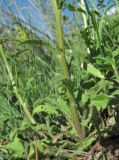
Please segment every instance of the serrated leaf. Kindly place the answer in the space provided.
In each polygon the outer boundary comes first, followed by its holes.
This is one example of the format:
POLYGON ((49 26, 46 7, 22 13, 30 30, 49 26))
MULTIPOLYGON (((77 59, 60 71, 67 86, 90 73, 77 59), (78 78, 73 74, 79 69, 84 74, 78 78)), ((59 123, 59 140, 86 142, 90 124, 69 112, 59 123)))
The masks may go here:
POLYGON ((68 106, 64 100, 59 97, 57 100, 58 109, 65 115, 69 122, 70 120, 71 122, 71 114, 69 106, 68 106))
POLYGON ((109 101, 114 97, 106 95, 102 93, 98 95, 97 95, 93 98, 91 98, 91 105, 93 106, 97 106, 95 107, 99 110, 97 111, 100 111, 100 109, 106 109, 107 105, 108 107, 109 101))
POLYGON ((89 63, 87 66, 87 71, 94 76, 98 77, 99 78, 104 79, 104 75, 97 69, 91 64, 89 63))
POLYGON ((37 113, 44 112, 49 114, 53 114, 57 115, 58 113, 58 112, 55 107, 48 104, 44 104, 46 105, 40 105, 36 106, 33 110, 33 115, 37 113))

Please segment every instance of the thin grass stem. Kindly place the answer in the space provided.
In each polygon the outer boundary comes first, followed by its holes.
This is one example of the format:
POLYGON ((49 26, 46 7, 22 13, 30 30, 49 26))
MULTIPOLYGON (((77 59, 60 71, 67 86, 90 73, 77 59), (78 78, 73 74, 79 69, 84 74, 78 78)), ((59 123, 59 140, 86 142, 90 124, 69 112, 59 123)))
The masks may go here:
POLYGON ((34 119, 29 111, 28 107, 29 109, 27 102, 24 100, 23 99, 20 94, 16 85, 13 75, 8 62, 3 49, 2 45, 0 43, 0 52, 4 62, 9 76, 12 84, 13 90, 14 93, 16 97, 20 103, 22 107, 24 112, 27 117, 31 122, 33 124, 35 124, 35 120, 34 119))

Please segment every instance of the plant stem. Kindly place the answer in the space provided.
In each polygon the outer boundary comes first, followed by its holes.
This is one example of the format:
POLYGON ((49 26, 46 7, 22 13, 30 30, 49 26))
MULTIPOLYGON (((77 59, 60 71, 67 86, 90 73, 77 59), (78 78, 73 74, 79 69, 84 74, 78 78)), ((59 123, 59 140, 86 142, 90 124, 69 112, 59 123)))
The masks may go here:
MULTIPOLYGON (((86 29, 88 26, 87 20, 86 13, 82 12, 82 15, 84 23, 84 28, 86 29)), ((83 0, 81 0, 82 9, 86 12, 86 10, 85 1, 83 0)))
MULTIPOLYGON (((58 6, 58 1, 56 0, 52 0, 54 5, 55 13, 56 22, 57 28, 57 32, 58 44, 60 57, 60 61, 63 71, 65 79, 70 79, 70 76, 67 63, 65 55, 65 53, 63 39, 63 34, 62 30, 61 19, 60 10, 58 6)), ((68 92, 69 99, 70 103, 70 108, 72 116, 72 122, 75 129, 79 137, 82 139, 84 138, 84 133, 80 124, 78 114, 77 104, 76 104, 73 91, 70 86, 66 85, 68 92)))
MULTIPOLYGON (((82 9, 85 11, 85 14, 83 11, 82 14, 84 25, 85 30, 88 26, 86 14, 86 8, 85 0, 81 0, 82 9)), ((90 50, 87 46, 87 53, 90 54, 90 50)))
POLYGON ((87 153, 82 151, 83 152, 74 150, 60 149, 50 149, 46 151, 46 155, 51 156, 60 157, 68 159, 73 159, 71 160, 76 159, 77 159, 77 157, 83 156, 81 157, 86 157, 89 155, 87 153))
POLYGON ((35 121, 28 109, 28 105, 26 101, 24 101, 19 93, 19 92, 15 83, 14 78, 12 73, 8 62, 3 49, 2 45, 0 43, 0 52, 5 64, 7 71, 11 81, 13 89, 13 91, 16 97, 20 103, 24 111, 24 112, 29 120, 30 120, 32 124, 35 124, 35 121))
POLYGON ((39 158, 38 153, 38 149, 37 144, 35 138, 34 139, 34 144, 35 156, 35 160, 38 160, 39 158))

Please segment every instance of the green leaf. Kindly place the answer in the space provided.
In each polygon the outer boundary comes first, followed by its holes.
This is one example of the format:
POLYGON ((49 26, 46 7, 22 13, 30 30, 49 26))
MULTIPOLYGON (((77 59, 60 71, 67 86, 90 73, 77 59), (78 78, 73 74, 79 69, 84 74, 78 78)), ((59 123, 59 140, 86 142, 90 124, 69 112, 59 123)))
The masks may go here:
POLYGON ((93 136, 89 137, 91 136, 87 137, 84 141, 80 141, 81 145, 78 149, 80 151, 82 151, 86 149, 95 141, 95 137, 91 137, 93 136))
POLYGON ((85 11, 81 8, 78 7, 78 8, 72 5, 73 4, 69 4, 67 5, 67 9, 69 9, 71 11, 79 11, 85 13, 85 11))
POLYGON ((71 79, 66 78, 62 80, 64 84, 68 89, 69 90, 73 90, 74 86, 74 82, 72 81, 71 80, 71 79))
POLYGON ((14 138, 14 136, 15 138, 18 132, 18 128, 16 128, 12 130, 11 131, 9 135, 10 140, 13 140, 14 138))
POLYGON ((43 112, 47 113, 51 115, 52 114, 58 115, 58 112, 54 106, 47 104, 43 105, 40 105, 36 106, 33 110, 33 115, 37 113, 43 112))
POLYGON ((67 7, 70 11, 77 11, 76 6, 75 8, 72 4, 68 4, 67 7))
POLYGON ((88 101, 89 97, 89 93, 85 92, 86 93, 82 94, 82 98, 81 101, 83 104, 83 105, 88 101))
POLYGON ((37 140, 36 144, 38 148, 38 149, 40 152, 44 152, 51 147, 47 144, 49 143, 50 145, 50 141, 48 140, 43 140, 45 139, 38 141, 37 140))
POLYGON ((34 128, 34 129, 36 132, 43 131, 47 131, 47 129, 46 124, 38 124, 40 125, 36 125, 34 128))
POLYGON ((64 115, 68 120, 69 121, 71 121, 71 114, 70 109, 66 102, 60 97, 57 99, 57 106, 58 108, 64 115))
POLYGON ((21 125, 19 129, 20 131, 24 131, 25 130, 31 126, 31 122, 25 117, 21 123, 21 125))
POLYGON ((23 41, 18 44, 20 45, 24 44, 28 44, 41 45, 47 45, 49 44, 44 41, 40 39, 41 40, 35 40, 31 39, 33 40, 28 39, 28 40, 23 41))
POLYGON ((44 98, 43 100, 40 96, 40 98, 36 99, 33 104, 34 108, 35 107, 39 105, 43 103, 41 102, 44 102, 44 98))
POLYGON ((102 93, 97 95, 93 98, 91 98, 91 104, 92 106, 96 106, 98 110, 99 111, 101 110, 99 109, 103 109, 107 108, 108 105, 110 100, 114 97, 106 95, 102 93))
POLYGON ((17 137, 15 137, 14 141, 11 142, 6 145, 4 145, 4 147, 12 152, 13 157, 18 158, 23 158, 24 148, 24 147, 19 138, 17 137))
POLYGON ((30 144, 29 154, 29 158, 31 158, 34 154, 35 153, 33 144, 30 144))
POLYGON ((94 137, 90 137, 86 138, 84 145, 84 149, 88 148, 93 142, 95 139, 94 137))
POLYGON ((119 55, 119 48, 118 48, 112 52, 113 57, 115 57, 119 55))
POLYGON ((63 9, 62 8, 66 0, 61 0, 59 3, 59 9, 63 9))
POLYGON ((11 55, 11 58, 17 57, 23 53, 27 52, 25 51, 31 51, 28 49, 25 49, 21 50, 11 55))
POLYGON ((112 95, 117 96, 115 95, 119 95, 119 90, 117 90, 113 92, 112 95))
POLYGON ((100 71, 93 66, 93 65, 89 63, 87 66, 87 71, 94 76, 98 77, 99 78, 104 79, 104 75, 102 75, 100 71))

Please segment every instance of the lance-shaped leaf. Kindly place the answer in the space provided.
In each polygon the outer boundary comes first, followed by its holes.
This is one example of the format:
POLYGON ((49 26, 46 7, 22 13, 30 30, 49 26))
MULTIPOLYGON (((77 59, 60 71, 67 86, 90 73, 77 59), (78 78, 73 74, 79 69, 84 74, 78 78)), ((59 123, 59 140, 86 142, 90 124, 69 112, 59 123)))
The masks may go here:
POLYGON ((87 66, 87 71, 94 76, 98 77, 99 78, 104 79, 104 75, 97 69, 91 64, 89 63, 87 66))
POLYGON ((105 94, 101 93, 95 96, 96 97, 91 98, 91 104, 92 106, 96 106, 97 110, 100 111, 102 109, 106 109, 108 106, 111 99, 115 97, 111 96, 109 96, 105 94))

